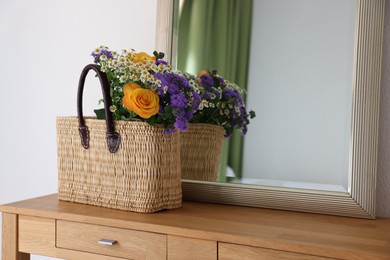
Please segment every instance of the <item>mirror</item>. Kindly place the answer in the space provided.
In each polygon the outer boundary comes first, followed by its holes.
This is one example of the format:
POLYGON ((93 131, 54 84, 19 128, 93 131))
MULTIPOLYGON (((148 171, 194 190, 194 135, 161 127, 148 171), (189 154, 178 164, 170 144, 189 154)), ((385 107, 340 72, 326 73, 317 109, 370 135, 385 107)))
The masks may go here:
MULTIPOLYGON (((339 51, 329 48, 325 59, 330 56, 346 56, 344 64, 328 63, 328 67, 339 65, 340 75, 345 77, 327 85, 336 86, 340 82, 344 83, 344 88, 336 87, 342 92, 335 92, 339 105, 345 109, 339 119, 341 124, 331 120, 328 125, 336 128, 343 124, 342 130, 338 129, 339 135, 343 137, 334 150, 340 152, 335 158, 343 158, 339 165, 338 172, 342 172, 342 177, 336 187, 328 185, 329 181, 324 182, 300 179, 299 184, 309 182, 313 186, 297 186, 295 180, 291 186, 283 176, 275 180, 275 168, 269 167, 267 171, 257 169, 249 170, 252 164, 244 162, 244 171, 243 176, 263 172, 272 173, 270 178, 247 185, 240 183, 218 183, 183 180, 183 199, 261 207, 370 218, 375 218, 375 188, 377 141, 377 128, 378 124, 381 51, 384 9, 384 1, 348 1, 354 5, 344 7, 348 15, 343 12, 342 17, 352 18, 345 22, 345 27, 350 27, 348 33, 337 32, 335 27, 328 32, 342 34, 347 49, 339 51)), ((157 49, 163 51, 170 57, 175 55, 176 46, 173 22, 173 1, 159 1, 157 23, 157 49)), ((296 157, 291 156, 278 161, 283 164, 297 165, 300 170, 310 154, 319 154, 311 165, 310 173, 324 176, 329 169, 323 171, 324 166, 333 166, 322 153, 321 146, 315 146, 310 149, 310 153, 302 156, 303 160, 299 162, 296 157)), ((278 31, 267 27, 290 15, 291 6, 279 5, 282 10, 267 17, 268 9, 261 15, 253 15, 254 19, 267 21, 262 33, 278 31)), ((282 146, 297 140, 297 133, 302 133, 307 127, 298 129, 294 136, 286 136, 277 152, 281 156, 284 151, 292 148, 282 146)), ((323 80, 319 78, 324 70, 320 63, 316 65, 322 69, 315 72, 311 84, 317 86, 316 93, 324 90, 323 80)), ((266 155, 270 145, 275 144, 275 140, 266 147, 262 157, 244 156, 244 161, 267 161, 266 155)), ((308 29, 301 25, 296 28, 295 36, 298 42, 308 33, 301 32, 308 29)), ((263 55, 264 63, 257 68, 269 69, 266 64, 272 61, 266 57, 267 50, 257 52, 263 55)), ((279 66, 282 75, 290 74, 302 82, 302 74, 283 72, 283 66, 279 66)), ((308 1, 299 1, 299 7, 302 12, 308 9, 308 1)), ((321 0, 327 4, 335 4, 334 9, 340 10, 339 1, 321 0)), ((333 20, 324 16, 321 25, 332 25, 333 20)), ((265 142, 255 137, 251 143, 258 145, 265 142)), ((296 54, 296 49, 285 52, 284 57, 296 54)), ((253 120, 262 123, 267 114, 261 114, 262 118, 253 120)), ((289 125, 288 119, 283 119, 280 126, 289 125)), ((312 120, 318 120, 320 114, 311 115, 312 120)), ((307 96, 302 98, 311 101, 313 106, 313 97, 307 96)), ((251 95, 249 95, 248 105, 260 103, 249 100, 251 95)), ((254 156, 258 156, 262 153, 248 153, 254 156)), ((302 111, 308 111, 308 107, 303 106, 302 111)), ((309 91, 302 91, 301 94, 307 95, 309 91)), ((261 112, 271 110, 260 108, 261 112)), ((260 176, 256 175, 254 179, 258 180, 260 176)), ((273 84, 269 81, 264 85, 273 84)), ((282 1, 267 1, 273 3, 282 1)), ((268 101, 264 99, 261 105, 268 101)), ((306 48, 306 52, 313 51, 306 48)), ((282 89, 277 89, 281 93, 282 89)))

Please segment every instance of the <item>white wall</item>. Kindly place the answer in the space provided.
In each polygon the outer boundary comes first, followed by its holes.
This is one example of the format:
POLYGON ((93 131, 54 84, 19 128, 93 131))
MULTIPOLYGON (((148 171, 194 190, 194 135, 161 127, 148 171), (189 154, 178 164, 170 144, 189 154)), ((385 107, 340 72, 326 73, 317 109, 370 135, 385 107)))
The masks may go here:
MULTIPOLYGON (((0 204, 57 192, 55 117, 59 115, 76 115, 76 97, 78 78, 83 67, 93 61, 90 54, 95 47, 106 45, 114 49, 132 48, 152 52, 155 46, 156 16, 157 0, 114 0, 110 1, 98 0, 0 0, 0 84, 2 101, 0 102, 1 120, 0 135, 2 139, 0 150, 0 204)), ((98 83, 91 73, 85 92, 85 114, 91 114, 101 96, 98 83)), ((44 259, 34 255, 33 259, 44 259)))
POLYGON ((349 145, 352 86, 352 76, 356 4, 354 0, 343 1, 333 0, 258 0, 254 2, 248 88, 248 107, 256 111, 257 117, 252 121, 245 139, 244 154, 244 177, 341 185, 347 190, 349 162, 349 145))

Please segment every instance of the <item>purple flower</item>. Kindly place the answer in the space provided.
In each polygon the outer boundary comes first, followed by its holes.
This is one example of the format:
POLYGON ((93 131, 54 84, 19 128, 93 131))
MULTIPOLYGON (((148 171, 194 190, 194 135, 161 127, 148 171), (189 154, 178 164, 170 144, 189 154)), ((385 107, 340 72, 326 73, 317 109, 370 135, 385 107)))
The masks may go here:
POLYGON ((157 73, 153 76, 161 81, 161 87, 163 87, 167 86, 168 88, 168 92, 171 94, 175 94, 180 93, 181 88, 182 89, 189 89, 191 88, 187 79, 177 74, 163 73, 157 73))
POLYGON ((156 61, 156 65, 161 65, 159 64, 167 65, 168 64, 165 60, 159 59, 157 60, 156 61))
POLYGON ((93 57, 95 61, 96 62, 100 62, 100 57, 103 55, 105 55, 107 58, 112 59, 113 57, 112 53, 110 51, 103 49, 97 54, 94 52, 91 53, 91 54, 93 57))
POLYGON ((108 58, 113 58, 113 56, 111 52, 107 50, 104 50, 104 49, 100 51, 100 56, 103 55, 104 55, 108 58))
POLYGON ((180 92, 180 87, 177 85, 173 83, 170 83, 166 86, 168 86, 168 92, 171 94, 179 94, 180 92))
POLYGON ((202 98, 208 101, 212 100, 211 99, 211 93, 210 93, 206 91, 206 93, 205 91, 202 95, 202 98))
POLYGON ((179 108, 183 109, 187 106, 188 102, 188 100, 183 93, 178 93, 180 94, 172 94, 170 97, 170 101, 172 109, 173 108, 179 108))
POLYGON ((194 111, 192 110, 185 112, 184 117, 184 118, 188 120, 188 121, 192 119, 194 111))
POLYGON ((176 118, 176 120, 174 124, 175 128, 181 131, 186 131, 188 128, 188 121, 184 118, 176 118))
POLYGON ((199 78, 200 78, 200 84, 205 87, 213 87, 214 85, 214 81, 212 77, 210 75, 206 74, 202 74, 199 78))
POLYGON ((193 100, 193 104, 192 106, 194 110, 197 110, 198 109, 201 102, 201 98, 197 92, 193 92, 192 95, 193 100))
POLYGON ((224 89, 223 92, 224 97, 225 95, 226 100, 233 99, 235 99, 235 104, 239 106, 243 104, 242 96, 241 95, 237 90, 231 89, 224 89))
POLYGON ((159 97, 164 97, 165 95, 165 93, 163 87, 159 86, 158 85, 156 91, 159 97))
POLYGON ((188 80, 184 77, 180 75, 176 74, 171 74, 173 75, 172 82, 173 82, 178 86, 180 86, 180 88, 185 89, 191 88, 190 87, 188 80))
POLYGON ((172 134, 175 130, 175 128, 171 128, 169 129, 165 129, 162 131, 166 134, 172 134))
POLYGON ((182 117, 184 117, 186 113, 183 109, 174 109, 173 111, 173 115, 177 118, 182 117))
POLYGON ((241 133, 243 136, 246 135, 246 134, 248 130, 248 128, 246 124, 244 124, 242 128, 241 133))
POLYGON ((224 83, 224 79, 221 77, 218 76, 216 77, 215 78, 220 86, 221 85, 224 83))

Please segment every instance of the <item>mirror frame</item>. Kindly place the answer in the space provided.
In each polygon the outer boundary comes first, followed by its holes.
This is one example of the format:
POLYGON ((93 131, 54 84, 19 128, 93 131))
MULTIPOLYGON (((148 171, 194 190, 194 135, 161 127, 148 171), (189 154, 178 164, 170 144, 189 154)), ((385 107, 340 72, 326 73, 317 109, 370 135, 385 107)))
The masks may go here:
MULTIPOLYGON (((363 218, 375 219, 376 181, 378 138, 379 108, 382 50, 385 0, 357 0, 357 9, 355 30, 352 107, 349 172, 349 183, 348 192, 338 192, 249 185, 225 183, 182 180, 183 199, 187 200, 277 209, 363 218)), ((156 40, 156 50, 165 52, 167 61, 171 62, 176 48, 176 35, 173 31, 174 17, 174 0, 157 0, 156 40)))

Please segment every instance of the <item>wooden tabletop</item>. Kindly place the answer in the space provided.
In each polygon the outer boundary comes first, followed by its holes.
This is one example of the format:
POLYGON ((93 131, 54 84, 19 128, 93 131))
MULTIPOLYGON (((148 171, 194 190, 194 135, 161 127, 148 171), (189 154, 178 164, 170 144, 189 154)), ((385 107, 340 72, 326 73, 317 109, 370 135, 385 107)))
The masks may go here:
POLYGON ((161 233, 182 236, 269 248, 346 259, 368 259, 377 257, 381 259, 390 259, 390 219, 380 218, 372 220, 304 213, 216 204, 201 203, 184 201, 181 208, 150 214, 135 213, 67 202, 59 201, 56 193, 47 196, 21 201, 0 206, 1 212, 65 220, 161 233))

